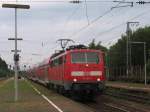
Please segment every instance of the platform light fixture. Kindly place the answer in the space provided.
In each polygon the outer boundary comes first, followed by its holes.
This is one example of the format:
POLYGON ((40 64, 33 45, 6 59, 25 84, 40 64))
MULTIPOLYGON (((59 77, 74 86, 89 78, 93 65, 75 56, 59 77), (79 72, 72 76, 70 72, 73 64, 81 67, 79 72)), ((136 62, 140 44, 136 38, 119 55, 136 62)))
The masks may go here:
MULTIPOLYGON (((17 46, 17 40, 23 40, 21 38, 17 38, 17 9, 29 9, 30 7, 30 5, 16 4, 2 4, 2 8, 14 8, 15 10, 15 38, 10 38, 7 40, 14 40, 15 42, 14 58, 14 60, 15 68, 14 66, 15 72, 15 79, 14 77, 15 81, 14 80, 15 93, 14 100, 17 101, 18 101, 18 66, 19 56, 17 46)), ((17 0, 16 1, 17 3, 17 0)))

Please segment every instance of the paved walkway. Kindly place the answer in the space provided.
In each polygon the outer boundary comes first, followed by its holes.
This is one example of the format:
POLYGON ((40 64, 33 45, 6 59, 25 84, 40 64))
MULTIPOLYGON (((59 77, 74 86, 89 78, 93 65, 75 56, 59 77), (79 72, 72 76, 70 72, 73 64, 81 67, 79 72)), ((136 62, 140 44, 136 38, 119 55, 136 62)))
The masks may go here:
POLYGON ((107 81, 106 84, 106 86, 110 87, 119 88, 127 89, 132 90, 142 91, 146 92, 150 92, 150 84, 145 86, 144 84, 134 83, 128 83, 113 81, 107 81))

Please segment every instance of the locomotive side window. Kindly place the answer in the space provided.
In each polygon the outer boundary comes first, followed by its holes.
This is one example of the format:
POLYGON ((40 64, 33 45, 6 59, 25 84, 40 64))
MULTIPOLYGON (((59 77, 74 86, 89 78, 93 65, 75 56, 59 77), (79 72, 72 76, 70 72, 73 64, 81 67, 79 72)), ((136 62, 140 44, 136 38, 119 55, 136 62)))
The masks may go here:
POLYGON ((76 52, 71 54, 72 59, 72 63, 99 63, 99 57, 98 53, 94 52, 76 52))
POLYGON ((59 65, 61 65, 63 62, 63 57, 61 57, 57 60, 59 61, 59 65))
POLYGON ((66 63, 66 54, 63 58, 63 63, 66 63))
POLYGON ((58 64, 58 59, 56 59, 51 62, 51 67, 57 66, 58 64))
POLYGON ((63 63, 63 57, 60 57, 56 59, 51 62, 50 66, 53 67, 60 65, 63 63))
POLYGON ((55 66, 59 65, 59 61, 60 60, 56 59, 54 61, 54 66, 55 66))

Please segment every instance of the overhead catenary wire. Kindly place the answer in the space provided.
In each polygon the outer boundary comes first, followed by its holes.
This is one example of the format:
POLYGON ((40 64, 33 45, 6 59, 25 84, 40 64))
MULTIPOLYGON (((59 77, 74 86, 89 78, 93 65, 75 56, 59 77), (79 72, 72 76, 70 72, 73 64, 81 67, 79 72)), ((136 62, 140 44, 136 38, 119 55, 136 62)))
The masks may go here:
MULTIPOLYGON (((17 1, 19 2, 17 3, 22 2, 26 3, 24 2, 31 3, 45 3, 43 2, 50 3, 71 3, 73 1, 78 1, 76 0, 20 0, 22 1, 17 1)), ((108 3, 111 2, 115 2, 113 0, 107 1, 109 0, 101 0, 103 1, 99 0, 87 0, 86 2, 92 3, 97 2, 104 2, 108 3)), ((16 2, 16 0, 0 0, 0 2, 6 2, 4 3, 9 2, 16 2)), ((79 3, 83 3, 86 1, 84 0, 78 0, 81 2, 79 3)))
MULTIPOLYGON (((82 32, 82 30, 86 29, 88 27, 92 24, 94 23, 104 16, 108 13, 111 12, 111 9, 107 11, 103 14, 97 17, 97 18, 90 22, 89 19, 88 15, 87 2, 115 2, 113 1, 90 1, 86 0, 81 2, 85 2, 85 4, 86 16, 88 23, 88 24, 80 29, 79 32, 76 32, 71 35, 71 37, 76 35, 78 33, 82 32)), ((69 18, 69 19, 76 13, 79 8, 76 8, 75 12, 74 10, 73 12, 69 18)), ((40 1, 43 2, 56 2, 54 1, 40 1)), ((48 42, 48 40, 45 44, 44 42, 44 47, 48 42)), ((64 2, 62 1, 55 1, 58 2, 64 2)), ((64 24, 66 25, 68 23, 70 23, 68 22, 66 23, 64 24)), ((35 2, 37 1, 32 1, 35 2)), ((117 6, 119 3, 116 5, 117 6)), ((69 20, 68 19, 68 21, 69 21, 69 20)))
POLYGON ((77 12, 81 7, 79 4, 78 7, 74 8, 76 9, 74 10, 73 11, 68 17, 64 25, 65 27, 68 23, 69 25, 69 23, 71 19, 77 12))
MULTIPOLYGON (((147 12, 148 14, 150 10, 146 10, 148 11, 145 11, 127 20, 109 29, 105 31, 101 32, 97 35, 96 35, 94 39, 96 39, 100 37, 101 35, 108 34, 108 32, 109 32, 121 27, 122 25, 126 24, 127 21, 131 21, 140 17, 143 15, 147 14, 147 12)), ((86 40, 82 43, 85 43, 90 42, 86 40)), ((120 35, 120 37, 121 37, 121 36, 120 35)), ((117 38, 118 38, 118 37, 117 36, 117 38)), ((116 39, 115 38, 115 40, 116 40, 116 39)))
MULTIPOLYGON (((98 33, 98 35, 96 35, 94 39, 99 38, 99 36, 103 35, 115 29, 116 29, 122 26, 123 25, 126 24, 127 21, 124 21, 123 23, 119 24, 105 31, 98 33)), ((140 17, 141 16, 149 12, 150 10, 147 11, 145 11, 131 18, 131 19, 129 19, 128 21, 131 21, 133 20, 140 17)), ((78 32, 81 32, 82 30, 78 32)), ((117 4, 116 6, 119 5, 117 4)), ((124 2, 125 0, 123 0, 124 2)), ((84 29, 83 30, 84 30, 84 29)))
MULTIPOLYGON (((125 24, 126 24, 126 21, 122 23, 118 25, 117 25, 106 31, 101 33, 101 35, 105 34, 115 29, 120 27, 125 24)), ((146 10, 148 11, 144 11, 144 12, 137 15, 128 20, 129 21, 133 20, 140 17, 145 14, 147 14, 150 10, 146 10)), ((114 39, 109 40, 109 44, 110 42, 111 41, 118 39, 119 37, 123 37, 121 36, 116 36, 116 38, 114 39)), ((99 38, 100 34, 99 36, 96 36, 95 39, 98 38, 99 38)), ((106 43, 105 41, 104 43, 106 43)))
MULTIPOLYGON (((110 9, 104 12, 104 13, 93 20, 88 24, 84 26, 77 31, 72 34, 71 37, 73 37, 80 33, 81 32, 86 29, 90 26, 97 22, 98 20, 102 18, 113 10, 111 7, 110 9)), ((115 6, 115 7, 119 5, 120 3, 120 2, 116 5, 115 6)), ((126 0, 122 0, 124 1, 126 0)))
MULTIPOLYGON (((115 26, 108 30, 107 31, 101 32, 101 35, 103 35, 103 34, 104 32, 104 34, 113 30, 117 28, 118 27, 123 26, 121 25, 126 24, 126 22, 124 22, 120 24, 116 26, 115 26)), ((78 33, 82 32, 82 30, 86 29, 89 25, 86 26, 82 28, 84 29, 80 29, 79 32, 74 33, 73 35, 77 35, 78 33)), ((129 20, 132 20, 139 17, 140 16, 144 14, 142 13, 136 16, 129 20)), ((126 0, 123 0, 119 2, 115 7, 116 7, 121 3, 125 1, 126 0)), ((96 35, 95 38, 98 38, 100 35, 96 35)), ((96 22, 99 18, 97 18, 97 20, 95 19, 96 22)), ((111 10, 110 11, 111 13, 111 10)), ((109 11, 108 12, 109 14, 109 11)), ((147 12, 147 11, 146 10, 146 12, 147 12)), ((144 13, 145 15, 145 12, 144 13)), ((107 14, 107 13, 106 12, 106 14, 107 14)), ((103 16, 102 15, 102 17, 103 17, 103 16)), ((92 22, 91 23, 92 25, 92 22)))
POLYGON ((150 10, 146 10, 148 11, 145 11, 131 18, 130 19, 119 24, 103 32, 98 33, 96 36, 96 38, 111 31, 120 27, 125 24, 126 24, 127 21, 131 21, 140 17, 143 15, 147 14, 147 12, 148 14, 150 10))
POLYGON ((90 24, 89 18, 88 15, 88 11, 87 0, 85 0, 85 13, 88 24, 90 24))
MULTIPOLYGON (((71 13, 71 15, 70 13, 66 20, 63 26, 65 26, 63 28, 67 28, 68 24, 71 22, 71 18, 76 14, 81 7, 81 5, 77 5, 77 6, 71 13)), ((51 40, 48 40, 42 44, 44 44, 45 47, 51 40)), ((60 35, 61 37, 63 33, 60 33, 60 35)), ((63 30, 64 33, 64 29, 63 30)))
POLYGON ((97 21, 101 18, 106 15, 113 10, 109 10, 107 11, 101 15, 97 17, 97 18, 93 20, 88 24, 84 26, 77 31, 70 35, 72 36, 69 37, 74 37, 75 36, 81 32, 86 29, 97 21))

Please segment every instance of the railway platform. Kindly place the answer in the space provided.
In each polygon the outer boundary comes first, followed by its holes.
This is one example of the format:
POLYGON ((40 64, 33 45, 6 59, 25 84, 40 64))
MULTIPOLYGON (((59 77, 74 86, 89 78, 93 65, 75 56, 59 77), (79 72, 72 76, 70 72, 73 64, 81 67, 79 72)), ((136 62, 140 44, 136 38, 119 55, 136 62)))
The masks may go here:
POLYGON ((106 86, 109 87, 119 89, 119 88, 122 89, 131 90, 135 91, 144 92, 150 93, 150 84, 148 84, 145 86, 144 84, 138 83, 129 83, 114 81, 106 81, 106 86))
POLYGON ((11 79, 4 81, 6 82, 0 83, 0 112, 93 112, 91 109, 91 108, 86 107, 83 105, 61 95, 57 94, 57 93, 46 88, 41 85, 34 83, 25 79, 20 79, 18 83, 19 89, 19 100, 16 102, 14 102, 14 82, 13 78, 11 79))

